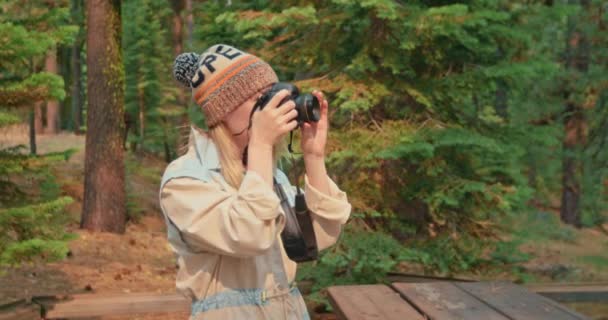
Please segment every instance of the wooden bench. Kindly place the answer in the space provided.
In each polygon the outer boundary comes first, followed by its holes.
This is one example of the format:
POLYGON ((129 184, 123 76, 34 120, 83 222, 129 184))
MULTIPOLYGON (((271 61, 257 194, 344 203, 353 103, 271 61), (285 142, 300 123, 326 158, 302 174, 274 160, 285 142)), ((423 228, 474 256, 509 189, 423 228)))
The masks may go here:
POLYGON ((417 320, 429 319, 438 320, 474 319, 491 320, 530 320, 534 319, 559 320, 580 320, 589 318, 567 308, 550 299, 529 291, 522 287, 506 282, 437 282, 411 283, 393 282, 390 286, 384 285, 363 285, 333 286, 328 288, 330 302, 339 318, 345 320, 394 320, 400 319, 417 320))

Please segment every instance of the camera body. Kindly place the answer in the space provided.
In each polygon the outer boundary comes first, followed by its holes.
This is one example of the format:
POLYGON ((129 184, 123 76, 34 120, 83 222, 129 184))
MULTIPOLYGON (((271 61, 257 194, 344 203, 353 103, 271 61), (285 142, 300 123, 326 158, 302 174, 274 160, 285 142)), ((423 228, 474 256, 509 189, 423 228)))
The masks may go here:
POLYGON ((304 122, 318 122, 320 118, 320 104, 317 97, 309 93, 304 94, 300 94, 299 89, 293 84, 285 82, 278 82, 273 85, 270 90, 265 93, 258 101, 256 105, 260 110, 264 108, 271 99, 279 92, 284 89, 287 89, 290 93, 279 105, 284 103, 289 100, 294 100, 298 114, 296 119, 300 124, 304 122))

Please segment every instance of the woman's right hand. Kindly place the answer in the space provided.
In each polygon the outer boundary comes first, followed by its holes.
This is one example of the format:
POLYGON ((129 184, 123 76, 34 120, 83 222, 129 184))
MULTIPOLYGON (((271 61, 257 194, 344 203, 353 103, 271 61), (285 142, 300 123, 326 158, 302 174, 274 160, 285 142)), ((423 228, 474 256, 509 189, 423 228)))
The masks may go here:
POLYGON ((273 146, 283 135, 297 127, 299 123, 296 121, 297 113, 294 101, 290 100, 280 105, 278 104, 290 94, 287 90, 282 90, 274 96, 261 111, 255 111, 252 117, 252 122, 250 144, 260 144, 269 146, 273 146))

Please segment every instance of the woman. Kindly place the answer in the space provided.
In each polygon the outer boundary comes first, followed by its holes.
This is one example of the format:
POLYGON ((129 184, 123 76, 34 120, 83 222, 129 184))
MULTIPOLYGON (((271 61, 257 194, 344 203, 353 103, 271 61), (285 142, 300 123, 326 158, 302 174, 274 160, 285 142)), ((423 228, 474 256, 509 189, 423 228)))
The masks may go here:
MULTIPOLYGON (((279 79, 269 65, 257 57, 229 46, 220 44, 212 46, 200 55, 192 53, 180 54, 174 64, 174 77, 192 89, 193 97, 204 112, 208 133, 191 126, 187 152, 169 165, 163 176, 160 189, 160 203, 167 224, 169 242, 178 257, 177 289, 192 299, 191 319, 220 320, 247 319, 310 319, 304 301, 295 283, 296 263, 286 255, 280 235, 285 223, 285 215, 273 187, 273 177, 279 182, 293 199, 293 187, 276 164, 284 145, 284 135, 297 127, 295 104, 291 101, 280 104, 288 92, 280 92, 260 111, 250 114, 257 99, 279 79)), ((302 125, 302 148, 306 171, 304 193, 311 213, 318 249, 322 250, 334 244, 350 215, 351 208, 346 195, 327 175, 324 160, 328 123, 328 104, 321 92, 313 92, 321 102, 321 118, 319 123, 302 125)))

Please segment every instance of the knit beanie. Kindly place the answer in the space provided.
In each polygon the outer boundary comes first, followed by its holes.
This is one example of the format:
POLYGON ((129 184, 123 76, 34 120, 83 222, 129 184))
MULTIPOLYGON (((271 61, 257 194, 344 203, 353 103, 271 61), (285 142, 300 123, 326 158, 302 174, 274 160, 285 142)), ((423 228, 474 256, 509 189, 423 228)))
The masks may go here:
POLYGON ((191 88, 193 98, 202 109, 205 115, 207 127, 211 128, 217 124, 228 114, 257 93, 278 81, 276 74, 268 64, 259 58, 253 55, 224 44, 217 44, 212 46, 199 55, 195 53, 182 53, 174 60, 173 72, 174 78, 184 85, 191 88))

